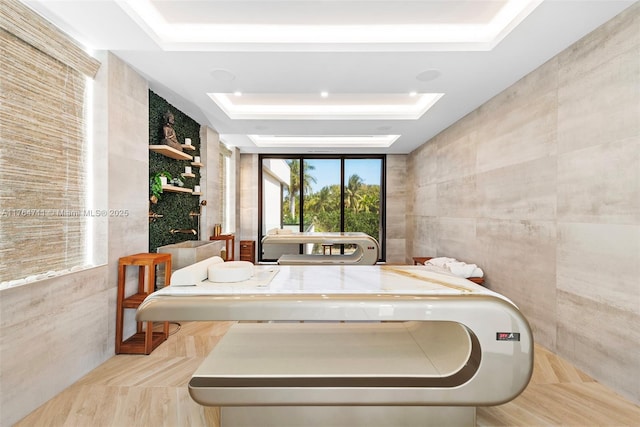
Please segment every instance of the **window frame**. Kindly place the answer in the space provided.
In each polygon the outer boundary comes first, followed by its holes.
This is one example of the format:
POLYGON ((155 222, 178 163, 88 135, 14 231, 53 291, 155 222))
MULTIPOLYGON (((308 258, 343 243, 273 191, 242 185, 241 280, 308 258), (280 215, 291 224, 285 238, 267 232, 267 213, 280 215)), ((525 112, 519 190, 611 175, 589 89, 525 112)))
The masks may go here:
MULTIPOLYGON (((304 169, 304 160, 340 160, 340 219, 341 229, 344 229, 345 221, 345 209, 344 205, 345 191, 345 161, 355 159, 363 160, 370 159, 378 159, 381 161, 380 198, 380 234, 379 238, 380 252, 378 262, 385 262, 386 258, 386 154, 272 154, 258 154, 258 219, 257 242, 258 262, 274 262, 277 260, 263 259, 262 241, 263 217, 263 159, 272 159, 299 160, 301 165, 300 170, 300 183, 303 179, 304 169)), ((304 192, 301 188, 300 193, 300 231, 303 231, 304 217, 304 192)), ((378 235, 373 237, 378 239, 378 235)))

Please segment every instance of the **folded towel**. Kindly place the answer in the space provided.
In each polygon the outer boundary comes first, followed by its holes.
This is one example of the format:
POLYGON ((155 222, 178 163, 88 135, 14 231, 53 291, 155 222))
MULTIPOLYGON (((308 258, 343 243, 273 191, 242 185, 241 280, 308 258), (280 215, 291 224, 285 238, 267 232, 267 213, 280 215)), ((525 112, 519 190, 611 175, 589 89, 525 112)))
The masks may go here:
POLYGON ((445 267, 446 264, 452 262, 456 262, 456 260, 452 258, 444 257, 437 257, 433 258, 430 258, 432 259, 426 261, 425 264, 431 265, 439 267, 445 267))
POLYGON ((481 268, 477 267, 469 277, 477 277, 482 278, 484 275, 483 271, 481 268))
POLYGON ((426 266, 445 270, 456 276, 464 278, 475 277, 483 277, 484 273, 476 264, 468 264, 453 258, 443 257, 436 257, 425 262, 426 266))
POLYGON ((473 272, 478 266, 474 264, 467 264, 463 262, 450 262, 444 266, 453 274, 460 277, 466 278, 470 277, 473 272))

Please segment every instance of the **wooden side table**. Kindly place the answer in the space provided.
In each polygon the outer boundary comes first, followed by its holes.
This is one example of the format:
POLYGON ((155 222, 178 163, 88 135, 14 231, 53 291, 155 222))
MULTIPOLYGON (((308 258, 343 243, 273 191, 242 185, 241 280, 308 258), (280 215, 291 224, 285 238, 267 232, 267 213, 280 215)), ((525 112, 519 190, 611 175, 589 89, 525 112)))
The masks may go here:
POLYGON ((153 332, 153 322, 146 322, 146 326, 141 322, 137 322, 136 334, 123 341, 123 321, 125 309, 136 309, 148 295, 154 291, 156 266, 165 263, 165 286, 170 285, 171 269, 171 254, 155 253, 142 253, 119 258, 118 277, 117 312, 116 317, 116 333, 115 354, 150 354, 154 349, 168 338, 169 332, 169 322, 164 322, 163 332, 153 332), (137 293, 125 298, 125 271, 127 266, 138 266, 138 286, 137 293))
POLYGON ((240 261, 247 261, 251 262, 255 265, 255 241, 249 240, 240 240, 240 261))
POLYGON ((210 240, 224 240, 226 249, 226 257, 225 261, 233 261, 235 257, 235 238, 234 234, 223 234, 216 236, 210 236, 210 240))

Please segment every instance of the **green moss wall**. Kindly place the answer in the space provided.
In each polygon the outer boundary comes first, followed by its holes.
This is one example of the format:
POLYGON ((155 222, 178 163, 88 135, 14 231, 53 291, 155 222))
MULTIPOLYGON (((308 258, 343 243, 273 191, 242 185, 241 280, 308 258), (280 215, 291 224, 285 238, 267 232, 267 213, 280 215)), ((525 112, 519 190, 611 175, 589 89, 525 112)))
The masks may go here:
MULTIPOLYGON (((189 240, 194 240, 198 238, 191 234, 171 234, 170 229, 193 229, 198 230, 198 217, 190 217, 189 212, 198 212, 199 204, 199 197, 186 193, 178 193, 164 192, 157 204, 150 204, 151 211, 162 216, 149 224, 149 252, 156 252, 157 247, 189 240)), ((170 104, 164 99, 153 92, 149 90, 149 145, 159 144, 163 137, 163 115, 168 110, 172 112, 175 118, 174 128, 179 142, 184 143, 185 138, 191 138, 192 144, 197 150, 184 151, 191 156, 200 156, 200 125, 188 116, 170 104)), ((191 162, 187 160, 175 160, 154 152, 149 151, 149 178, 158 172, 166 171, 170 173, 172 177, 179 177, 184 171, 186 166, 191 166, 191 162)), ((200 172, 198 167, 192 167, 192 172, 197 176, 193 178, 182 178, 185 188, 191 188, 200 183, 200 172)))

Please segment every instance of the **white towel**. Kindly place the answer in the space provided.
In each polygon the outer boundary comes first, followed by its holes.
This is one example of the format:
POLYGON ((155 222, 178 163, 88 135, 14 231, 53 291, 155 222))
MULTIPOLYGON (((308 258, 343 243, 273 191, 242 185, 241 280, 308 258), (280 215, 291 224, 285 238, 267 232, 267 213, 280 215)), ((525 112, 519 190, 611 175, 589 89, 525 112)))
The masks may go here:
POLYGON ((425 263, 425 265, 429 264, 438 267, 445 268, 446 264, 452 262, 456 262, 456 260, 452 258, 444 257, 437 257, 429 259, 425 263))
POLYGON ((478 268, 476 264, 468 264, 453 258, 443 257, 437 257, 426 261, 424 264, 429 267, 433 267, 445 270, 456 276, 464 278, 475 277, 483 277, 484 274, 482 269, 478 268))
POLYGON ((471 275, 478 266, 474 264, 467 264, 463 262, 450 262, 444 266, 453 274, 459 277, 466 278, 471 277, 471 275))
POLYGON ((484 275, 483 271, 481 268, 477 267, 473 272, 470 277, 477 277, 482 278, 484 275))

